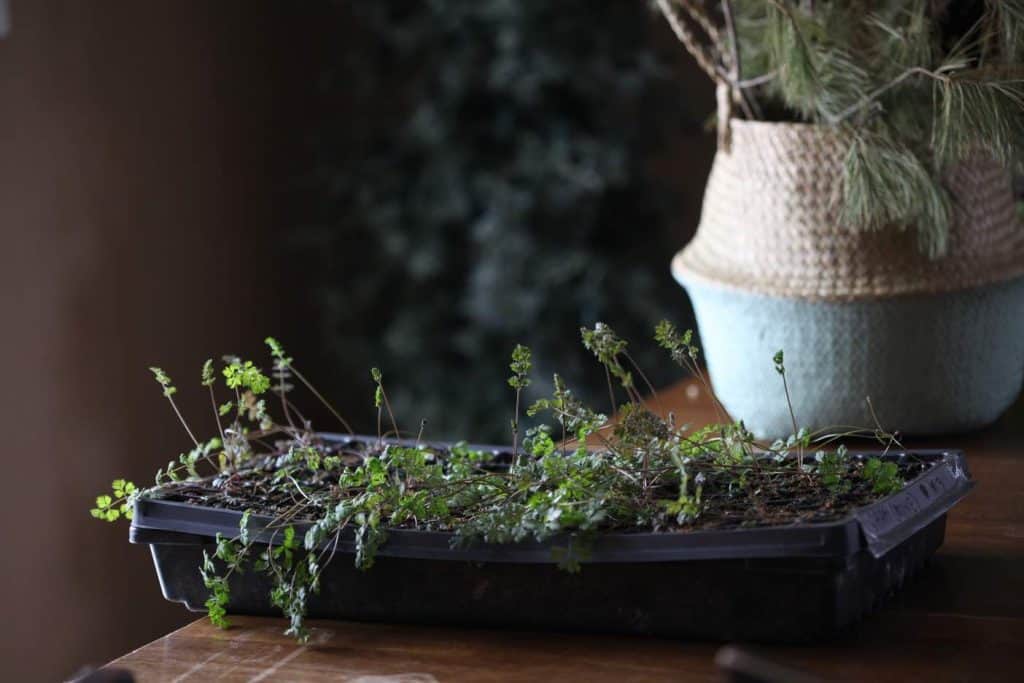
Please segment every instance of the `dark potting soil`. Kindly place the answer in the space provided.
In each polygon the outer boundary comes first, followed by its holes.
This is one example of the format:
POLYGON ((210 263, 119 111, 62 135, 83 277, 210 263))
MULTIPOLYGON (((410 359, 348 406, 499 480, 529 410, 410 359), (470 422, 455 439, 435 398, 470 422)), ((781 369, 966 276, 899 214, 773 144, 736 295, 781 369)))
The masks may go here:
MULTIPOLYGON (((730 490, 724 487, 704 489, 702 514, 694 521, 660 530, 667 532, 681 532, 712 529, 748 528, 834 521, 845 517, 854 509, 870 504, 886 496, 872 490, 872 484, 860 474, 867 459, 851 454, 852 463, 844 491, 836 492, 825 486, 817 474, 798 471, 795 458, 782 462, 767 459, 755 466, 745 467, 746 488, 730 490)), ((275 517, 288 514, 302 502, 302 511, 293 521, 314 521, 327 511, 321 506, 304 501, 294 488, 273 483, 283 461, 283 455, 258 455, 250 467, 227 476, 210 477, 202 480, 167 483, 147 493, 147 497, 205 507, 240 511, 249 510, 254 514, 275 517)), ((370 440, 355 440, 347 443, 325 442, 319 445, 323 453, 340 456, 343 466, 357 466, 378 447, 370 440)), ((337 492, 338 471, 295 469, 291 475, 307 494, 337 492)), ((899 476, 908 483, 936 463, 907 452, 896 459, 899 476)), ((497 474, 507 468, 512 456, 510 450, 486 450, 490 457, 480 468, 497 474)), ((649 531, 653 529, 623 524, 608 524, 605 531, 649 531)), ((673 498, 677 491, 667 487, 657 493, 658 498, 673 498)), ((446 457, 447 447, 430 444, 438 458, 446 457)))

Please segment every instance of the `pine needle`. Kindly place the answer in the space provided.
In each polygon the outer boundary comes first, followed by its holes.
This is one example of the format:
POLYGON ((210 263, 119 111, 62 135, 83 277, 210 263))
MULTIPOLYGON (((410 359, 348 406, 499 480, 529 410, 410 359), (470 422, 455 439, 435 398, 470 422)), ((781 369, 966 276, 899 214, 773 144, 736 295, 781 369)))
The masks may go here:
POLYGON ((1009 165, 1024 138, 1024 79, 1008 80, 986 80, 973 78, 979 73, 975 70, 969 73, 935 81, 935 119, 932 131, 932 146, 940 163, 944 164, 953 163, 985 151, 1002 164, 1009 165))
MULTIPOLYGON (((811 3, 788 0, 734 0, 729 4, 738 50, 719 44, 702 58, 717 64, 743 63, 743 92, 755 96, 771 119, 793 120, 854 130, 854 142, 845 160, 841 217, 851 227, 876 230, 888 226, 915 230, 922 250, 933 257, 945 254, 951 219, 951 197, 941 184, 945 168, 977 156, 989 156, 1008 167, 1020 163, 1024 130, 1024 0, 985 0, 983 13, 947 12, 932 0, 821 2, 811 3)), ((702 11, 697 18, 690 17, 697 23, 718 19, 718 14, 702 11)), ((679 9, 693 8, 697 3, 675 0, 679 9)))
POLYGON ((806 120, 814 122, 828 121, 838 113, 857 103, 872 86, 868 71, 848 46, 833 38, 842 34, 838 28, 853 21, 848 9, 830 5, 821 7, 813 19, 781 3, 773 3, 767 38, 772 61, 779 67, 778 92, 787 105, 800 113, 806 120))
POLYGON ((898 6, 887 12, 880 10, 870 15, 867 20, 867 26, 871 31, 869 43, 875 46, 872 57, 880 74, 890 69, 892 74, 913 67, 931 68, 936 62, 938 47, 932 25, 929 19, 931 0, 917 0, 904 6, 898 6))
POLYGON ((771 3, 766 34, 768 50, 771 61, 779 66, 779 76, 775 84, 779 95, 784 102, 806 119, 812 118, 816 112, 815 102, 820 90, 818 71, 809 42, 802 32, 798 16, 782 3, 771 3))
POLYGON ((934 258, 943 255, 946 251, 951 220, 951 203, 947 192, 933 176, 929 168, 913 151, 877 134, 856 133, 844 162, 843 200, 840 207, 839 221, 852 229, 916 228, 918 243, 923 252, 934 258))
POLYGON ((996 16, 996 28, 1001 62, 1012 64, 1024 61, 1024 0, 995 0, 990 3, 990 12, 994 12, 996 16))

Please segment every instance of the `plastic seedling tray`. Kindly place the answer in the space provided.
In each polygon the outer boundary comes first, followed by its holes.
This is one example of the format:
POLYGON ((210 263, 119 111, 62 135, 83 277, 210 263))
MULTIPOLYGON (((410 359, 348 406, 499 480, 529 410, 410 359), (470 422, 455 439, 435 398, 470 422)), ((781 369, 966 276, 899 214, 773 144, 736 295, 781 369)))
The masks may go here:
MULTIPOLYGON (((362 572, 353 566, 351 538, 341 537, 335 556, 322 575, 320 593, 310 599, 308 617, 321 618, 640 634, 713 639, 796 642, 817 639, 833 634, 874 609, 927 561, 943 542, 947 511, 973 487, 962 452, 930 450, 910 453, 931 466, 896 493, 836 521, 744 529, 651 533, 605 533, 589 546, 579 573, 571 574, 556 566, 555 552, 572 552, 572 539, 452 548, 450 533, 409 530, 391 530, 371 569, 362 572)), ((208 595, 199 573, 204 548, 213 552, 215 535, 237 536, 240 512, 156 499, 139 499, 130 531, 132 543, 149 544, 164 597, 200 612, 208 595)), ((276 616, 280 612, 269 604, 269 579, 252 571, 232 578, 229 613, 276 616)), ((270 531, 257 531, 271 520, 253 516, 248 527, 256 540, 270 540, 270 531)), ((901 452, 882 456, 896 461, 909 455, 901 452)), ((300 539, 305 526, 295 524, 300 539)))

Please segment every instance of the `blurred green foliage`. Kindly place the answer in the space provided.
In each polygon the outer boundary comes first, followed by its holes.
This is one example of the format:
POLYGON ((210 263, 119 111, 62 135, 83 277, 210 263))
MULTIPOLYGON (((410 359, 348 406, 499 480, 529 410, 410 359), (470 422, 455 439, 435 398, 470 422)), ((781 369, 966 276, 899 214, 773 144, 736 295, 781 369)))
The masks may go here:
POLYGON ((364 380, 368 366, 379 365, 389 376, 388 393, 402 429, 414 432, 425 417, 428 436, 508 441, 513 395, 505 380, 508 353, 518 341, 534 348, 535 378, 529 397, 551 393, 550 369, 556 367, 585 399, 607 396, 604 373, 578 344, 577 329, 603 319, 637 342, 632 352, 658 385, 673 376, 667 362, 645 338, 657 319, 670 315, 686 324, 690 312, 685 296, 668 274, 669 259, 685 238, 678 216, 679 190, 650 170, 652 160, 676 136, 697 131, 712 106, 711 98, 690 95, 654 49, 654 32, 665 30, 644 4, 626 1, 467 0, 419 2, 365 0, 334 7, 330 16, 341 24, 319 70, 308 138, 312 162, 296 187, 295 248, 307 270, 322 347, 331 349, 330 368, 318 370, 331 396, 359 428, 372 424, 372 388, 364 380))

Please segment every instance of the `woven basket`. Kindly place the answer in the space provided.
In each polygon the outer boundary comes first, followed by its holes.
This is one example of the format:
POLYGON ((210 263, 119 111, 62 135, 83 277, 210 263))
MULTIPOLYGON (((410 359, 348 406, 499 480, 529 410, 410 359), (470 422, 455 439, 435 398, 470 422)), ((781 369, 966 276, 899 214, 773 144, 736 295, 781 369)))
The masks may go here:
POLYGON ((728 146, 720 145, 707 186, 700 224, 695 239, 673 258, 672 273, 687 289, 694 304, 712 382, 723 406, 760 436, 780 436, 791 432, 790 416, 770 356, 784 348, 796 415, 802 426, 871 425, 865 397, 870 396, 886 427, 921 434, 969 430, 994 421, 1017 396, 1024 375, 1024 232, 1018 222, 1009 175, 992 161, 976 160, 958 166, 944 179, 956 206, 945 257, 933 260, 920 252, 914 230, 863 230, 837 223, 843 159, 849 143, 838 130, 819 126, 732 120, 728 146))
POLYGON ((695 239, 673 260, 675 276, 770 295, 825 301, 847 301, 900 295, 954 291, 1008 280, 1024 273, 1024 232, 1018 224, 1010 177, 1005 169, 990 161, 977 160, 957 166, 945 179, 955 206, 946 257, 933 260, 920 252, 914 230, 863 230, 838 224, 837 216, 842 184, 842 163, 850 142, 839 130, 824 126, 732 120, 730 151, 718 151, 707 186, 701 220, 695 239))

